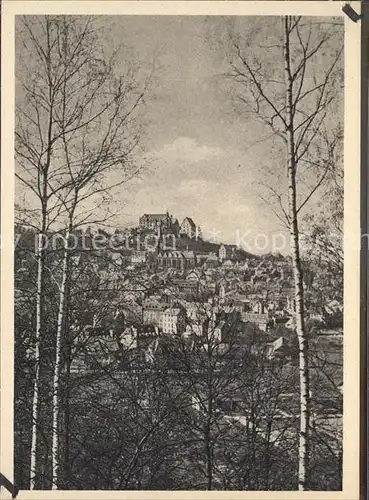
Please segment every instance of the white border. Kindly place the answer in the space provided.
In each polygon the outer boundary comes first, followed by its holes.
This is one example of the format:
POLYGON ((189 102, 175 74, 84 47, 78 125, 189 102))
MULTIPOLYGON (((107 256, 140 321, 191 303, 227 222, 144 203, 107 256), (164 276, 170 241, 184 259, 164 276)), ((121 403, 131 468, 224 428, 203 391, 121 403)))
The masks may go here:
MULTIPOLYGON (((21 491, 17 498, 41 500, 64 499, 76 500, 115 499, 206 499, 297 499, 302 498, 318 500, 328 499, 357 500, 359 496, 359 409, 360 285, 360 255, 359 251, 360 231, 360 23, 355 23, 342 13, 343 2, 337 1, 210 1, 162 1, 74 1, 27 1, 4 0, 2 4, 2 56, 1 175, 2 196, 1 203, 1 368, 1 392, 0 470, 8 479, 13 480, 13 375, 14 371, 13 354, 13 300, 14 288, 13 284, 14 160, 14 16, 22 14, 49 14, 174 15, 281 15, 291 14, 315 16, 345 16, 345 216, 344 220, 345 236, 345 259, 344 384, 344 476, 342 492, 299 492, 295 491, 273 492, 226 492, 142 491, 138 492, 120 491, 21 491)), ((351 2, 351 6, 359 13, 361 8, 359 2, 351 2)), ((9 493, 2 489, 0 498, 10 498, 9 493)))

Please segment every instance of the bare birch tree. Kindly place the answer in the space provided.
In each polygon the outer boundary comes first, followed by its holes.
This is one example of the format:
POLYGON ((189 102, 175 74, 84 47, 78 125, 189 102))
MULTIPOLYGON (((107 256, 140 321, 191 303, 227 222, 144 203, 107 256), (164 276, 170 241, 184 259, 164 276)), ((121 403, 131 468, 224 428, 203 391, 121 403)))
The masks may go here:
POLYGON ((103 206, 108 191, 128 180, 136 171, 131 160, 131 154, 138 144, 139 130, 135 122, 136 112, 143 100, 145 85, 139 86, 135 79, 135 73, 130 66, 119 74, 116 70, 116 53, 107 58, 102 51, 97 29, 90 18, 84 20, 65 16, 46 16, 30 20, 24 18, 20 40, 32 54, 32 62, 38 66, 37 70, 33 67, 22 73, 23 102, 18 105, 19 118, 17 130, 17 159, 20 166, 17 176, 21 183, 35 195, 41 206, 41 217, 37 257, 38 261, 36 346, 36 372, 34 386, 33 421, 31 452, 31 490, 36 487, 37 453, 37 428, 39 421, 40 401, 39 394, 42 333, 43 324, 42 314, 45 247, 43 239, 52 226, 64 226, 62 271, 59 295, 53 386, 52 470, 52 487, 57 488, 60 481, 60 381, 62 366, 63 335, 65 328, 69 273, 69 241, 73 230, 86 223, 105 221, 108 215, 102 211, 91 221, 94 203, 103 206))
POLYGON ((38 239, 36 252, 37 268, 35 347, 35 369, 32 414, 32 432, 30 474, 30 489, 35 489, 37 485, 36 466, 38 455, 38 439, 40 415, 41 346, 44 334, 44 327, 43 322, 44 306, 45 256, 46 252, 45 241, 49 225, 50 211, 50 179, 54 174, 54 166, 52 162, 52 153, 57 136, 55 118, 54 114, 57 96, 57 82, 58 68, 53 65, 53 57, 57 50, 56 41, 52 39, 50 19, 46 19, 42 40, 37 37, 37 30, 40 26, 24 18, 18 38, 18 42, 24 50, 24 56, 22 72, 18 69, 17 75, 22 74, 19 83, 24 99, 18 99, 16 105, 16 146, 15 150, 17 165, 16 177, 36 198, 38 205, 36 209, 39 214, 38 239), (30 66, 26 65, 26 59, 30 60, 30 66))
POLYGON ((299 346, 300 392, 300 417, 298 483, 299 490, 308 490, 310 410, 309 350, 305 319, 303 276, 301 260, 301 243, 299 217, 304 208, 323 184, 332 168, 330 149, 335 140, 330 133, 328 141, 324 141, 322 131, 332 128, 332 110, 336 90, 339 83, 342 48, 336 40, 340 27, 326 25, 299 17, 284 16, 275 44, 268 42, 260 45, 251 38, 245 46, 241 36, 231 35, 233 52, 231 76, 240 88, 238 96, 248 112, 271 131, 271 137, 281 140, 283 158, 282 163, 287 179, 287 195, 278 191, 278 168, 274 168, 272 174, 276 179, 268 187, 277 208, 275 212, 280 221, 288 228, 291 238, 291 248, 294 276, 296 312, 296 330, 299 346), (307 177, 315 179, 313 185, 306 188, 303 179, 307 177), (264 50, 263 57, 254 56, 259 51, 264 50), (255 52, 251 55, 250 48, 255 47, 255 52))

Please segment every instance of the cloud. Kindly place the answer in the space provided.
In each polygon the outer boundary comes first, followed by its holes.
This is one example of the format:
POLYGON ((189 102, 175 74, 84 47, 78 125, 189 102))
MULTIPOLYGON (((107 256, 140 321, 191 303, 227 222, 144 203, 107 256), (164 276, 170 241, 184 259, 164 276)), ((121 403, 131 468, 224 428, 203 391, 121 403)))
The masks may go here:
POLYGON ((185 179, 181 181, 181 182, 178 188, 178 196, 186 196, 201 197, 203 198, 209 195, 212 191, 213 186, 211 182, 206 180, 200 179, 191 179, 187 180, 185 179))
POLYGON ((255 186, 258 177, 259 169, 241 149, 224 146, 220 147, 205 140, 195 139, 182 135, 165 144, 158 145, 149 153, 150 163, 139 179, 134 179, 125 193, 126 200, 131 212, 131 221, 135 224, 142 213, 169 211, 181 221, 186 216, 192 217, 202 228, 205 236, 214 229, 221 232, 222 240, 226 243, 234 243, 238 234, 248 234, 247 242, 261 231, 269 234, 274 230, 276 223, 266 207, 259 203, 255 186))
POLYGON ((172 143, 166 144, 160 149, 152 152, 150 155, 153 159, 161 159, 171 161, 181 161, 195 163, 209 160, 221 157, 224 153, 222 149, 215 146, 204 144, 200 144, 194 139, 187 137, 177 137, 172 143))

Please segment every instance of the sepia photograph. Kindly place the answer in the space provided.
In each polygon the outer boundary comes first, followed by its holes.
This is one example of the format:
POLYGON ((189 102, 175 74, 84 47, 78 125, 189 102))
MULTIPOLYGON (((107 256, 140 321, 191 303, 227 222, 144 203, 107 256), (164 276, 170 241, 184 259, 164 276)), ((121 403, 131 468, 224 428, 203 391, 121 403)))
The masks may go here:
MULTIPOLYGON (((14 15, 14 84, 13 261, 13 356, 13 480, 19 490, 295 492, 343 492, 345 452, 344 415, 348 386, 344 383, 348 334, 354 349, 359 337, 354 324, 347 333, 345 278, 352 266, 346 268, 346 175, 347 156, 345 109, 346 21, 344 15, 182 15, 72 14, 64 13, 14 15)), ((354 150, 351 170, 358 169, 354 150)))

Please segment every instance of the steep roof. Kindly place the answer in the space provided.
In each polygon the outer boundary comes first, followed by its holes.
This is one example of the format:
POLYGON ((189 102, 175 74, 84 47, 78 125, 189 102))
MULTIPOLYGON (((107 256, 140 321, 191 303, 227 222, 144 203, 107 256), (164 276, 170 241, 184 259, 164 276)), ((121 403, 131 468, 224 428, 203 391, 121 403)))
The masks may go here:
POLYGON ((192 251, 183 251, 182 253, 185 258, 194 258, 195 256, 194 252, 192 251))
POLYGON ((225 248, 230 250, 237 249, 237 245, 229 244, 222 244, 221 247, 225 247, 225 248))
POLYGON ((260 313, 243 312, 241 315, 242 320, 245 321, 254 323, 259 324, 267 323, 269 320, 269 315, 266 313, 260 313))
POLYGON ((170 315, 174 315, 176 316, 180 314, 181 313, 181 309, 177 308, 169 308, 162 314, 170 315))
POLYGON ((143 303, 143 309, 149 309, 164 310, 166 309, 166 305, 162 303, 157 300, 155 300, 148 298, 150 299, 146 299, 143 303))
POLYGON ((182 226, 186 220, 190 225, 191 225, 192 229, 196 229, 196 226, 192 218, 188 217, 185 217, 182 223, 182 226))
POLYGON ((141 217, 151 220, 161 219, 165 219, 169 216, 166 214, 145 214, 141 217))

